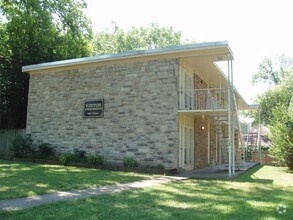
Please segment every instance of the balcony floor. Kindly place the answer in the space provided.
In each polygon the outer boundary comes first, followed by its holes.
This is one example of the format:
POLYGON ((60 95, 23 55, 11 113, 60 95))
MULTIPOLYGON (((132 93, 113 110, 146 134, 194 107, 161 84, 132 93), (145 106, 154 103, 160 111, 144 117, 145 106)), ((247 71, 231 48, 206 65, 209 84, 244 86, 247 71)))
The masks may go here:
MULTIPOLYGON (((194 116, 203 115, 201 114, 209 115, 213 117, 214 116, 219 116, 228 117, 228 109, 220 109, 222 110, 216 109, 218 110, 178 110, 178 113, 185 114, 192 116, 194 116)), ((227 119, 228 121, 228 118, 227 119)))

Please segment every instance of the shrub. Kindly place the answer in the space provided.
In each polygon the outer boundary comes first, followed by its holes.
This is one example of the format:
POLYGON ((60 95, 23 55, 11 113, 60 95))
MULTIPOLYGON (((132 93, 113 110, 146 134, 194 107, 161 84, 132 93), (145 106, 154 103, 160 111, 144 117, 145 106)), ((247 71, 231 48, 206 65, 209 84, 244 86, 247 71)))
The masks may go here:
POLYGON ((156 164, 158 165, 154 165, 150 168, 157 169, 163 169, 161 170, 165 169, 164 165, 162 164, 156 164))
POLYGON ((87 161, 86 154, 86 152, 82 150, 76 149, 74 149, 74 154, 72 156, 71 160, 75 162, 79 162, 83 163, 87 161))
POLYGON ((48 143, 42 143, 37 146, 37 156, 41 158, 54 158, 55 154, 55 151, 53 147, 48 143))
POLYGON ((136 160, 129 156, 128 156, 124 158, 123 161, 123 166, 128 167, 137 167, 139 164, 136 160))
POLYGON ((11 146, 15 157, 25 157, 32 156, 34 152, 33 145, 32 147, 33 141, 30 135, 25 136, 27 137, 18 136, 13 140, 11 142, 11 146))
MULTIPOLYGON (((270 150, 270 156, 276 160, 279 164, 285 164, 293 173, 293 135, 292 137, 293 129, 293 125, 292 123, 293 119, 293 115, 288 112, 292 112, 293 111, 288 108, 288 110, 284 107, 280 108, 277 108, 273 109, 273 114, 274 118, 271 122, 270 131, 271 129, 271 134, 272 146, 270 150)), ((292 110, 293 108, 293 100, 292 102, 292 110)))
POLYGON ((71 160, 72 162, 72 154, 61 154, 60 156, 59 154, 58 160, 61 165, 68 165, 71 160))
POLYGON ((159 164, 155 165, 149 165, 145 166, 146 168, 153 169, 164 170, 165 168, 163 164, 159 164))
POLYGON ((87 156, 87 161, 89 164, 98 165, 102 165, 104 161, 102 156, 98 154, 91 154, 87 156))
POLYGON ((80 158, 82 158, 86 157, 86 152, 82 150, 79 150, 75 148, 74 150, 74 154, 80 158))

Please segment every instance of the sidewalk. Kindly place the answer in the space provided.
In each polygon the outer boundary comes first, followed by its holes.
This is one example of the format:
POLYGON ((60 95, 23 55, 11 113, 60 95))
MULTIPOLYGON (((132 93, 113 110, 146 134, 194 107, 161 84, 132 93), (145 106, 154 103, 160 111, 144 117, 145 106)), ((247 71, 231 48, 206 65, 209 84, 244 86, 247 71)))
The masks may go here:
POLYGON ((110 193, 114 193, 128 190, 132 190, 152 187, 157 185, 166 184, 173 181, 177 181, 186 180, 186 177, 167 176, 163 176, 158 178, 148 180, 144 180, 128 183, 112 185, 108 185, 100 187, 95 188, 91 188, 79 190, 65 191, 58 191, 54 193, 34 196, 24 198, 20 198, 8 200, 4 200, 0 201, 0 211, 19 210, 41 205, 46 204, 52 203, 60 201, 78 199, 92 197, 110 193))

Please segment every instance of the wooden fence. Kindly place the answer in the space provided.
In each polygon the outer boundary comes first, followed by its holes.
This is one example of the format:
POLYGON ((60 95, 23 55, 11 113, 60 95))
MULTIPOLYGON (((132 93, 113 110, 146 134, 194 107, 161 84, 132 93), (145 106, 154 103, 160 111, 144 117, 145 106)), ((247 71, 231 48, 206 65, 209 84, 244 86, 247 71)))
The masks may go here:
POLYGON ((20 135, 21 136, 25 136, 26 134, 26 130, 24 129, 3 129, 5 130, 0 130, 0 156, 10 157, 10 143, 15 137, 20 135))

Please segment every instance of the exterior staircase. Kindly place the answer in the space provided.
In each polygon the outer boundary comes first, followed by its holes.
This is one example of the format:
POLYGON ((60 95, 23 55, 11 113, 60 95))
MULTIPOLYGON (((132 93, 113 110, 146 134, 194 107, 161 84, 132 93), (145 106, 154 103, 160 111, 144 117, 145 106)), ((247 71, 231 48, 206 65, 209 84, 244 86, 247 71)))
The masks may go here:
POLYGON ((218 138, 218 148, 222 149, 219 151, 220 155, 219 158, 219 162, 220 164, 224 163, 228 163, 228 133, 227 117, 222 115, 223 116, 212 116, 212 122, 215 127, 217 136, 218 138))
MULTIPOLYGON (((229 153, 228 155, 229 149, 229 143, 228 116, 226 115, 213 115, 215 116, 211 116, 212 120, 212 124, 215 126, 216 132, 218 139, 218 148, 222 149, 221 150, 220 153, 219 164, 228 164, 229 162, 229 153)), ((245 145, 242 133, 241 124, 238 119, 237 110, 235 111, 236 113, 234 119, 234 132, 235 154, 235 165, 238 169, 240 168, 243 161, 242 160, 243 155, 241 154, 241 150, 239 146, 245 146, 245 145)))

